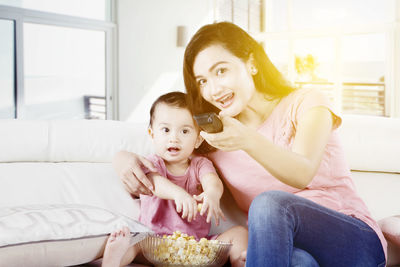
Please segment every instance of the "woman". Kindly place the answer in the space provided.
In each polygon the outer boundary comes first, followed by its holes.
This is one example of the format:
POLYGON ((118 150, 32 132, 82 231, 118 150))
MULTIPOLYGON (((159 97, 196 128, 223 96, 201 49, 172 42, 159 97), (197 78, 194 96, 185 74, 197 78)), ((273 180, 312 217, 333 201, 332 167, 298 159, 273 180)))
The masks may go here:
MULTIPOLYGON (((249 240, 246 266, 385 266, 386 242, 377 224, 371 217, 366 206, 356 193, 336 130, 341 125, 341 119, 334 111, 327 97, 317 91, 306 89, 296 89, 289 85, 267 57, 262 47, 243 30, 231 23, 222 22, 203 26, 193 37, 186 48, 184 62, 184 81, 195 113, 218 111, 225 129, 220 133, 212 134, 200 132, 208 144, 217 149, 209 155, 241 209, 248 212, 249 240)), ((141 158, 126 151, 116 156, 117 170, 137 169, 141 158)), ((139 176, 137 181, 129 171, 123 179, 130 191, 143 190, 143 186, 137 186, 140 180, 146 187, 149 183, 139 176)))

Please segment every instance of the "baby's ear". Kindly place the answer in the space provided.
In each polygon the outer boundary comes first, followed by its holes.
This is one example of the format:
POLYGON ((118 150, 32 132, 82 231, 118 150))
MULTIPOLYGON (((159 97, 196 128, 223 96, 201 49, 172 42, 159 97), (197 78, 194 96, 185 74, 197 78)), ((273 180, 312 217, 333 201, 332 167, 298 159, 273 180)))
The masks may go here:
POLYGON ((154 136, 154 135, 153 131, 151 127, 148 127, 148 133, 152 139, 154 136))
POLYGON ((199 148, 200 146, 204 140, 204 138, 199 134, 196 141, 195 145, 195 149, 199 148))

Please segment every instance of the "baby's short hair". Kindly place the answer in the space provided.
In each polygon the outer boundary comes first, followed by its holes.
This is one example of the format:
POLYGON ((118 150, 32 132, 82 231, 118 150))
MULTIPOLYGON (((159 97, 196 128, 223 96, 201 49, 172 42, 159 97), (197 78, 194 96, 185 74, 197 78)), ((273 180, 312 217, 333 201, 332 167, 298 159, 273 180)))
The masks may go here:
POLYGON ((191 113, 192 113, 187 103, 187 96, 185 93, 177 91, 173 91, 162 95, 157 98, 153 103, 150 110, 150 121, 149 125, 152 126, 154 114, 156 108, 158 104, 163 103, 168 105, 169 106, 186 109, 191 113))

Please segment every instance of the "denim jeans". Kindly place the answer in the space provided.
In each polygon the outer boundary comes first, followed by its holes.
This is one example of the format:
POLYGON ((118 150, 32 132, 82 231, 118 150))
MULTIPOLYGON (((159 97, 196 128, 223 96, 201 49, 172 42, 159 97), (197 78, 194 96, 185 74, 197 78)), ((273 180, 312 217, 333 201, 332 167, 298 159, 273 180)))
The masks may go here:
POLYGON ((324 207, 309 200, 289 193, 278 191, 269 191, 261 194, 254 199, 250 207, 248 218, 249 238, 246 267, 264 267, 271 266, 275 267, 296 266, 300 267, 311 266, 354 267, 385 266, 385 255, 380 240, 374 230, 361 220, 324 207))

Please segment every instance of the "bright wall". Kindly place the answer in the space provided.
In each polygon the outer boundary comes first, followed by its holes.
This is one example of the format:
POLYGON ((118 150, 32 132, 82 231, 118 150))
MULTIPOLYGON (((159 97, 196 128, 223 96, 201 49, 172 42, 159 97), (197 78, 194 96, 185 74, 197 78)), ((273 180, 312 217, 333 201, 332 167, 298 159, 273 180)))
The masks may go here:
POLYGON ((182 74, 182 67, 184 47, 177 47, 176 43, 177 33, 177 26, 182 25, 186 26, 188 40, 200 26, 212 22, 212 0, 117 0, 118 42, 118 68, 119 120, 147 121, 151 103, 161 93, 173 90, 184 91, 184 86, 182 74))

